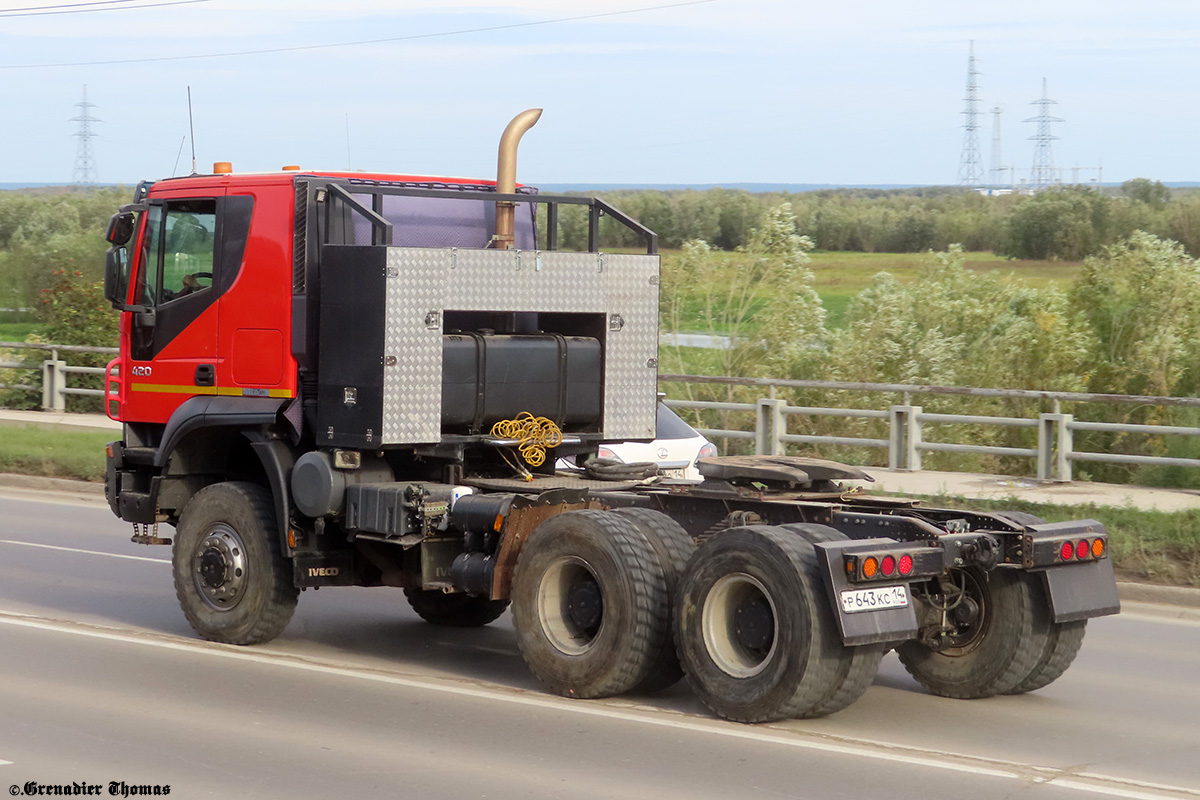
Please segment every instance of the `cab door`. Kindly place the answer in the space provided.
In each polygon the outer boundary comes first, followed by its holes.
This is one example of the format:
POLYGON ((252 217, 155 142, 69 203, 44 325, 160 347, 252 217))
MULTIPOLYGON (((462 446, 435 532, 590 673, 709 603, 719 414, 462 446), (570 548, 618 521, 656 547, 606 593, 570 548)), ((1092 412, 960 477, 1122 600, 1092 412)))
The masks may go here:
POLYGON ((164 423, 181 403, 193 396, 216 393, 218 310, 216 286, 221 285, 220 225, 224 191, 216 188, 199 195, 193 190, 162 193, 150 200, 138 253, 134 257, 133 303, 149 310, 132 315, 125 371, 127 387, 123 420, 164 423))

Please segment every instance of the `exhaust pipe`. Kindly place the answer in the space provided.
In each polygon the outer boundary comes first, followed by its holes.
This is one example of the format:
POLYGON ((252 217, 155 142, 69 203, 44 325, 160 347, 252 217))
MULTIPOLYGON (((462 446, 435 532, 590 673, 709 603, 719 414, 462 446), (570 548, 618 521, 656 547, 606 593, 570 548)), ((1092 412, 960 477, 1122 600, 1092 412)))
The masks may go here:
MULTIPOLYGON (((542 113, 542 109, 537 108, 523 111, 511 120, 499 141, 496 192, 502 194, 511 194, 516 192, 516 162, 518 145, 524 133, 536 124, 542 113)), ((512 249, 515 239, 515 204, 507 201, 497 201, 495 231, 491 245, 497 249, 512 249)))

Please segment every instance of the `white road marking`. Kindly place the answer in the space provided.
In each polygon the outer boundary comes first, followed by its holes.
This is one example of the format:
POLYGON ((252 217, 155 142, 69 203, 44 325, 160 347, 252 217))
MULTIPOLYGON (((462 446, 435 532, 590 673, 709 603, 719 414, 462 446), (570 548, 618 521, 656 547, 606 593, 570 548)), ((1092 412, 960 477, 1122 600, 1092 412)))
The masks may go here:
POLYGON ((82 554, 166 564, 171 564, 170 560, 111 553, 84 549, 12 540, 0 540, 0 544, 6 544, 24 546, 79 553, 82 554))
POLYGON ((252 652, 233 646, 187 640, 155 633, 138 634, 110 628, 45 619, 19 613, 0 611, 0 624, 158 648, 327 675, 586 716, 604 718, 688 732, 930 768, 1014 780, 1029 784, 1048 785, 1094 794, 1148 800, 1200 798, 1200 791, 1187 788, 1147 783, 1094 773, 1080 774, 1052 767, 939 751, 922 750, 906 745, 803 733, 770 726, 751 727, 615 701, 576 701, 497 686, 491 687, 468 686, 438 679, 415 677, 341 665, 267 649, 252 652))
POLYGON ((12 765, 13 762, 2 760, 0 760, 0 766, 3 766, 12 765))

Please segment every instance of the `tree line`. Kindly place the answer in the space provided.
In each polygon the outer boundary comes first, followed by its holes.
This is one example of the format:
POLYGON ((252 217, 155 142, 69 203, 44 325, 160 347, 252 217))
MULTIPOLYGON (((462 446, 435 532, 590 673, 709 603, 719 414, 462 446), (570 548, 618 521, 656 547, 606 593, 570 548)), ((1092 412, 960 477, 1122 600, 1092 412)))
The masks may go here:
MULTIPOLYGON (((1029 195, 984 196, 968 189, 941 187, 907 190, 828 190, 800 193, 751 193, 740 190, 625 191, 605 193, 602 198, 656 232, 662 249, 677 249, 689 240, 701 240, 722 251, 749 244, 755 226, 767 210, 784 202, 791 204, 799 230, 810 238, 817 249, 832 251, 901 252, 943 251, 957 243, 969 251, 991 251, 1010 258, 1080 260, 1141 230, 1179 242, 1193 255, 1200 254, 1200 192, 1172 191, 1160 182, 1139 178, 1125 182, 1119 189, 1064 186, 1029 195)), ((564 209, 561 213, 563 245, 578 248, 586 242, 586 220, 581 209, 564 209)), ((602 247, 639 247, 636 237, 612 222, 601 227, 602 247)))

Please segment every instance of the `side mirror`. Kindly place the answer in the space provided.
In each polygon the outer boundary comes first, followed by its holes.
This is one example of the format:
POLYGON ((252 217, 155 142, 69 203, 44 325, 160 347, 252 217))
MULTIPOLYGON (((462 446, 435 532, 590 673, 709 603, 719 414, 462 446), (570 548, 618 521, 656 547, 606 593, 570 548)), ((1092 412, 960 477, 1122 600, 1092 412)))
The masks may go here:
POLYGON ((130 261, 127 249, 123 246, 115 245, 107 250, 104 277, 104 296, 117 309, 124 310, 128 290, 130 261))
POLYGON ((119 212, 111 217, 105 237, 110 244, 117 246, 122 246, 128 243, 133 234, 136 224, 136 216, 130 212, 119 212))

